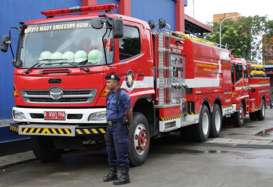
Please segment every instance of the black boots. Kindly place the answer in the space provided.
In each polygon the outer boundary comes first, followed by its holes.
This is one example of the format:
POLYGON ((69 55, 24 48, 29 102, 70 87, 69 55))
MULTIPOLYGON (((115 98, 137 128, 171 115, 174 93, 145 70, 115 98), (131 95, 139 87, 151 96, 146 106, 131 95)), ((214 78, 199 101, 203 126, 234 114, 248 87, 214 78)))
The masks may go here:
POLYGON ((107 175, 103 177, 103 182, 109 182, 117 179, 117 169, 113 167, 108 169, 110 170, 109 171, 107 175))
POLYGON ((113 184, 116 185, 120 185, 130 183, 129 174, 129 168, 125 167, 120 167, 119 169, 118 167, 118 172, 116 168, 112 168, 114 167, 110 168, 109 167, 109 171, 107 175, 103 177, 103 182, 108 182, 113 181, 113 184), (118 175, 117 176, 117 171, 118 173, 118 175))
POLYGON ((129 174, 129 168, 125 167, 121 167, 119 168, 118 169, 118 178, 115 180, 113 182, 114 185, 120 185, 130 183, 129 174))

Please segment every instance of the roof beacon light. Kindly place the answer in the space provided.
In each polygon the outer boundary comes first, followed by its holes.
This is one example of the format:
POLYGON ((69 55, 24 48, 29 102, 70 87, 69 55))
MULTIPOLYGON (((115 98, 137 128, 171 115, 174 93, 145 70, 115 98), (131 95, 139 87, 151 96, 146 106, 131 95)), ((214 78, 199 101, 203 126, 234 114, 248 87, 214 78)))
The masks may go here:
POLYGON ((55 9, 42 11, 41 14, 42 14, 47 17, 62 16, 71 14, 76 13, 84 13, 100 11, 104 11, 108 12, 114 9, 117 9, 118 7, 118 5, 114 4, 103 4, 105 5, 87 6, 80 6, 68 8, 60 9, 55 9))

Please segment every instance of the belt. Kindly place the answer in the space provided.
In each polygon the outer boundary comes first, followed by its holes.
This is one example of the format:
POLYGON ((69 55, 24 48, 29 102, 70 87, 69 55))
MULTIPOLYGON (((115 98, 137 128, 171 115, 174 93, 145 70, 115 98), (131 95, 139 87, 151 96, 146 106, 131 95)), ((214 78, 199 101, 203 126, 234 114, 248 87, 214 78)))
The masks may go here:
POLYGON ((120 119, 109 120, 107 121, 108 125, 111 125, 115 123, 122 122, 125 120, 122 118, 118 118, 120 119))

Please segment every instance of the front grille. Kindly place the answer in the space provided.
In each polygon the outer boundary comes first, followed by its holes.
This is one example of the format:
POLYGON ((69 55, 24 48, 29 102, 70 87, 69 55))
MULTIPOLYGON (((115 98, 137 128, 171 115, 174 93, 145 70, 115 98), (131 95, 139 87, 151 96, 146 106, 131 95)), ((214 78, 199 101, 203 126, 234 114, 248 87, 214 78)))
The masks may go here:
MULTIPOLYGON (((68 102, 86 102, 87 100, 87 98, 62 98, 58 100, 57 99, 57 102, 63 103, 68 102)), ((29 101, 34 102, 56 102, 56 101, 56 100, 51 99, 53 98, 30 98, 29 101)))
POLYGON ((49 91, 25 91, 25 95, 26 94, 31 96, 32 95, 48 95, 49 93, 49 91))
POLYGON ((29 91, 29 90, 23 92, 23 96, 26 102, 33 103, 84 103, 91 102, 94 97, 95 97, 96 91, 94 90, 63 90, 62 94, 60 98, 56 99, 50 95, 50 91, 42 90, 33 90, 29 91))

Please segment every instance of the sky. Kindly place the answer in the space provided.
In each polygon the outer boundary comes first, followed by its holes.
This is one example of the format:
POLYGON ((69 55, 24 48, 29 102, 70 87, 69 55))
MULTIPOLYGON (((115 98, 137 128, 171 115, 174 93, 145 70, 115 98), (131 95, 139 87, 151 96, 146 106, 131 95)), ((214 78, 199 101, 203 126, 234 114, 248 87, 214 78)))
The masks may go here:
POLYGON ((263 16, 267 15, 270 19, 273 19, 273 1, 271 0, 188 0, 188 7, 185 8, 186 15, 187 14, 204 23, 212 22, 213 14, 220 13, 237 12, 241 14, 243 16, 251 16, 256 15, 263 16), (195 4, 194 9, 194 17, 193 14, 193 4, 195 4))

